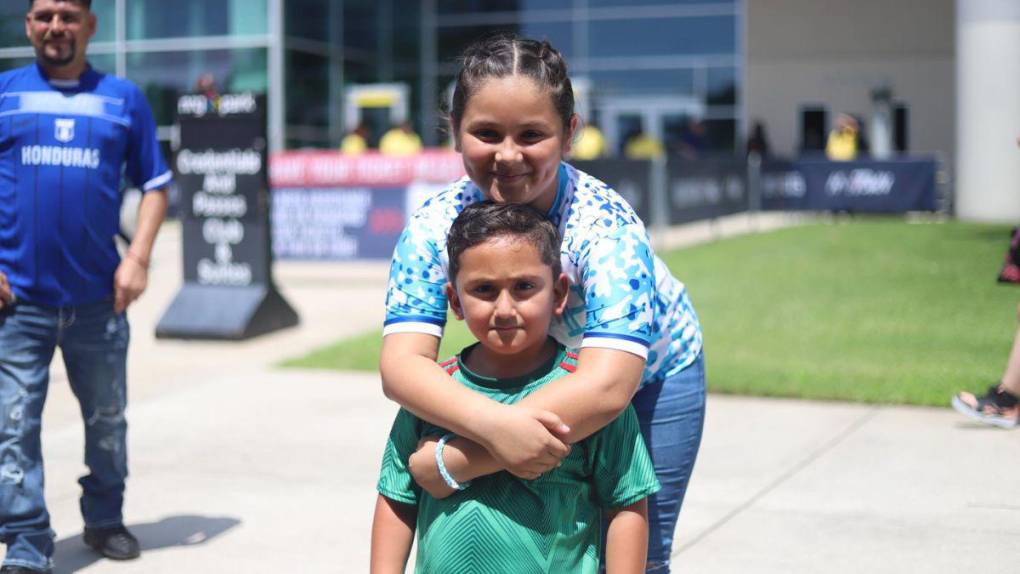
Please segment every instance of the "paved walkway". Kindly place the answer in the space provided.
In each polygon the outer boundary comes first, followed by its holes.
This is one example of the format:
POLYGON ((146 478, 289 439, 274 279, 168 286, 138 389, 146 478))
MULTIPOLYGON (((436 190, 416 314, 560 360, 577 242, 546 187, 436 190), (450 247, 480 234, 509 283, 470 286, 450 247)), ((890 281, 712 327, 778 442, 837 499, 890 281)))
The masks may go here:
MULTIPOLYGON (((153 327, 180 284, 180 242, 177 227, 168 225, 158 242, 149 292, 129 312, 134 332, 130 360, 130 468, 125 518, 144 544, 143 558, 127 564, 101 560, 82 545, 76 478, 83 472, 81 423, 62 370, 56 362, 44 430, 48 503, 57 535, 57 572, 134 574, 252 572, 358 573, 367 571, 370 522, 380 451, 396 407, 382 396, 376 374, 282 370, 272 367, 278 361, 381 324, 386 265, 277 263, 277 281, 302 318, 301 326, 241 343, 154 340, 153 327)), ((1014 573, 1020 570, 1020 452, 1020 433, 977 427, 946 409, 894 408, 710 395, 704 443, 678 530, 677 571, 699 573, 896 573, 921 569, 929 573, 1014 573)), ((777 220, 737 218, 672 233, 659 239, 672 246, 783 223, 777 220)))

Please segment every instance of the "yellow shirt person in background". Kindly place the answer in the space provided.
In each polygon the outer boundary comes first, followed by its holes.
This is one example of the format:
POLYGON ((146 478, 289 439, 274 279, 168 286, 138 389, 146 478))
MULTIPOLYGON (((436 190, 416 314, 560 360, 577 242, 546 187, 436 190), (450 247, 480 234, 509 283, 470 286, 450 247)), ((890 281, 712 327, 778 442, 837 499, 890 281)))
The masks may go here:
POLYGON ((838 114, 836 125, 829 133, 826 148, 826 154, 829 159, 836 161, 851 161, 855 159, 858 151, 859 133, 858 123, 853 117, 847 114, 838 114))
POLYGON ((664 156, 664 148, 662 143, 645 132, 640 131, 627 140, 624 150, 625 157, 629 159, 652 159, 664 156))
POLYGON ((579 160, 590 160, 602 157, 606 154, 606 146, 604 137, 598 127, 592 124, 586 124, 579 130, 572 148, 572 158, 579 160))
POLYGON ((404 122, 394 127, 385 133, 379 143, 380 152, 385 155, 401 156, 414 155, 422 151, 422 143, 420 138, 413 130, 409 122, 404 122))
POLYGON ((360 123, 354 130, 345 135, 341 142, 340 148, 340 152, 346 155, 360 155, 366 152, 368 148, 368 144, 367 140, 368 134, 368 130, 366 124, 360 123))

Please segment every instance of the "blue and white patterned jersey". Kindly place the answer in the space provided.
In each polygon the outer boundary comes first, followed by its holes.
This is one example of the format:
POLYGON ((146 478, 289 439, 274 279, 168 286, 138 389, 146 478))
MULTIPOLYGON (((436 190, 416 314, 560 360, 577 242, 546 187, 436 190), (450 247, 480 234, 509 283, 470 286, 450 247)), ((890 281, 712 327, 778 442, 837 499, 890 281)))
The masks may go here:
MULTIPOLYGON (((547 216, 558 228, 562 238, 561 263, 571 285, 565 315, 554 321, 550 334, 570 348, 596 347, 623 350, 647 359, 642 383, 663 379, 692 363, 703 348, 699 324, 685 288, 652 251, 646 229, 631 207, 613 190, 599 180, 564 163, 560 166, 558 194, 547 216)), ((444 292, 448 269, 446 238, 452 222, 465 206, 486 199, 482 191, 466 176, 426 201, 411 217, 396 246, 390 270, 384 333, 413 332, 441 336, 447 317, 447 299, 444 292)))
POLYGON ((167 186, 172 176, 158 145, 155 122, 146 99, 133 83, 87 68, 77 81, 50 81, 37 63, 0 74, 0 271, 7 275, 17 298, 36 304, 55 307, 93 303, 113 296, 113 275, 120 260, 113 238, 119 231, 122 173, 145 192, 167 186))

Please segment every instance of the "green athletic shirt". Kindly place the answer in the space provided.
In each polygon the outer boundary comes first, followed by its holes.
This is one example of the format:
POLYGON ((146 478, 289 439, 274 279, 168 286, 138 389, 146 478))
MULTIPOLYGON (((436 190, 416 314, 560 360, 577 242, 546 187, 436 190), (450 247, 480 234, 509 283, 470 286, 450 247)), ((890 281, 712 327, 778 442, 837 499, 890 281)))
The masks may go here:
MULTIPOLYGON (((417 574, 457 574, 596 573, 598 568, 602 510, 628 506, 660 490, 633 408, 629 406, 616 420, 586 439, 574 445, 561 466, 534 480, 523 480, 504 471, 475 479, 468 488, 439 501, 420 490, 406 467, 410 455, 416 450, 419 438, 428 435, 442 436, 446 431, 419 419, 402 408, 396 416, 384 454, 378 492, 390 500, 417 506, 417 574)), ((466 386, 504 404, 515 403, 547 383, 575 370, 577 357, 560 346, 554 356, 535 372, 519 378, 500 380, 481 376, 468 370, 463 362, 474 346, 442 364, 453 377, 466 386)))

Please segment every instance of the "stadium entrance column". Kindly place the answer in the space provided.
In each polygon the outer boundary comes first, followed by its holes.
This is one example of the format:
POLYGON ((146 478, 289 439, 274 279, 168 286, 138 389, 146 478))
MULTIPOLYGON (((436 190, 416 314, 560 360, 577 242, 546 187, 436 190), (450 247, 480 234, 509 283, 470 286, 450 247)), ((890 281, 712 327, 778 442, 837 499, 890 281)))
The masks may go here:
POLYGON ((265 96, 238 92, 211 99, 199 94, 182 96, 178 101, 178 122, 180 126, 180 146, 174 161, 176 180, 181 189, 182 210, 184 285, 157 325, 156 336, 160 338, 213 339, 244 339, 297 324, 298 315, 277 290, 272 277, 270 244, 267 133, 265 96))
POLYGON ((956 73, 957 98, 956 213, 963 220, 1016 223, 1020 218, 1020 152, 1015 141, 1020 134, 1020 11, 1020 2, 1005 0, 957 0, 956 73))

